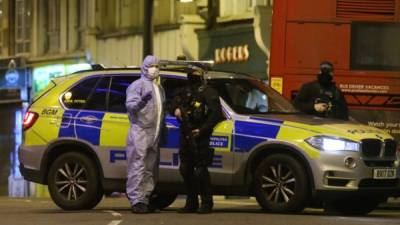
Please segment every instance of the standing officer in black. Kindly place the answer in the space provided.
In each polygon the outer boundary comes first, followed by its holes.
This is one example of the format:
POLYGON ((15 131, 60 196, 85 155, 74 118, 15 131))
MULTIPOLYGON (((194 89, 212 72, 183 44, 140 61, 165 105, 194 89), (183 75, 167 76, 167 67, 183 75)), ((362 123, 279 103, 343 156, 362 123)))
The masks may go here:
POLYGON ((212 162, 214 151, 209 147, 210 137, 216 124, 223 119, 221 106, 218 93, 214 88, 206 84, 205 80, 200 76, 192 75, 188 75, 189 85, 180 89, 178 89, 171 104, 170 111, 181 123, 180 127, 181 133, 179 154, 180 156, 180 172, 183 178, 186 191, 187 191, 187 197, 185 206, 177 212, 184 213, 190 213, 195 212, 203 214, 212 212, 213 202, 211 191, 211 182, 208 167, 212 162), (198 193, 201 198, 201 205, 199 209, 198 193), (196 82, 200 78, 203 82, 196 82))
POLYGON ((317 80, 302 85, 300 91, 294 100, 294 105, 301 111, 313 115, 321 117, 332 118, 337 119, 348 120, 348 111, 347 104, 343 95, 340 90, 333 81, 333 65, 327 61, 323 61, 320 65, 320 72, 317 77, 317 80))

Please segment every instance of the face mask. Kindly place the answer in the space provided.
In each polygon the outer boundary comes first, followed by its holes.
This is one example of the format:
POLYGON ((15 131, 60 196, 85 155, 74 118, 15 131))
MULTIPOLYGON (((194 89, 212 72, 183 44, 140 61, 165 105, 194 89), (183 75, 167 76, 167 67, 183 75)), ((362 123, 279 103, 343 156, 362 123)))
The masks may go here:
POLYGON ((318 80, 321 86, 322 85, 324 87, 329 87, 332 83, 333 78, 331 74, 332 73, 322 73, 318 75, 318 80))
POLYGON ((148 76, 150 79, 154 79, 158 78, 159 74, 159 68, 155 67, 149 67, 148 70, 148 76))

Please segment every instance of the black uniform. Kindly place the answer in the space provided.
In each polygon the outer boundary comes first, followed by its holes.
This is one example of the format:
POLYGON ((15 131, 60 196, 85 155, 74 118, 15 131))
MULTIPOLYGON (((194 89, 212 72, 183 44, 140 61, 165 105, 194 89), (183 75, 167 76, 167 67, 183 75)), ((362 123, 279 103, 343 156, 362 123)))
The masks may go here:
POLYGON ((321 117, 340 119, 344 120, 348 120, 348 111, 347 104, 342 93, 336 86, 334 82, 324 80, 323 74, 318 75, 318 80, 310 82, 305 84, 301 87, 300 91, 294 100, 294 105, 301 111, 313 115, 321 117), (329 106, 327 111, 323 112, 317 112, 314 108, 315 103, 325 103, 329 106))
POLYGON ((198 197, 199 193, 202 201, 201 209, 209 210, 213 207, 213 203, 211 191, 211 182, 209 173, 207 168, 212 162, 214 150, 209 147, 210 137, 216 124, 223 119, 219 97, 217 91, 209 85, 203 84, 198 84, 185 87, 178 90, 174 98, 170 108, 170 112, 173 116, 175 109, 180 108, 182 115, 182 119, 180 127, 181 133, 179 154, 180 156, 180 172, 184 180, 185 187, 187 192, 187 197, 186 204, 184 209, 188 211, 195 211, 199 208, 198 197), (190 132, 195 129, 199 129, 200 133, 197 137, 193 137, 190 132))

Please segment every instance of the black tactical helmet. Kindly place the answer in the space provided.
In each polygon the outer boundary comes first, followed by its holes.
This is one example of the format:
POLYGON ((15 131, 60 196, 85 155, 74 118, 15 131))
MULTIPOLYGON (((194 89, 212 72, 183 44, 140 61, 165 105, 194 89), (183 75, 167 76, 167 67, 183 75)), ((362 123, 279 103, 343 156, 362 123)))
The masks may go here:
POLYGON ((322 61, 320 64, 320 73, 327 73, 331 74, 333 72, 334 68, 332 63, 328 61, 322 61))

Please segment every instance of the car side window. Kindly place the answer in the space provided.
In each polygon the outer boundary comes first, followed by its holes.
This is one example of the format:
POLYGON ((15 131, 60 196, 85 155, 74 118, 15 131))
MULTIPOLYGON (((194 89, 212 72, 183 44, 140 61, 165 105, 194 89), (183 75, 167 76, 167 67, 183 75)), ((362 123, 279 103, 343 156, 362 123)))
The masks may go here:
POLYGON ((63 104, 68 108, 75 109, 82 109, 102 111, 106 110, 106 100, 109 87, 109 83, 110 77, 92 77, 81 82, 77 85, 73 87, 63 94, 62 99, 63 104))
POLYGON ((107 96, 109 88, 110 81, 110 77, 102 77, 98 82, 96 88, 93 89, 91 95, 90 95, 86 105, 85 104, 84 109, 91 110, 101 111, 105 111, 106 109, 106 104, 107 96))
POLYGON ((257 86, 253 84, 248 80, 236 80, 218 79, 220 80, 211 81, 210 84, 218 91, 220 95, 236 112, 241 113, 264 113, 268 112, 268 96, 261 90, 259 90, 257 86))
POLYGON ((180 79, 176 78, 164 77, 162 80, 162 85, 165 91, 167 104, 172 100, 177 89, 183 87, 187 86, 189 83, 190 82, 186 79, 180 79))
POLYGON ((110 86, 109 104, 108 111, 113 112, 121 113, 125 113, 127 112, 125 104, 126 98, 126 90, 129 85, 140 77, 139 75, 135 76, 133 75, 129 75, 131 76, 113 76, 112 79, 111 88, 110 86))

